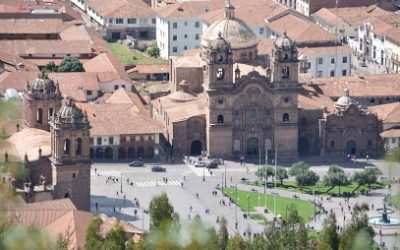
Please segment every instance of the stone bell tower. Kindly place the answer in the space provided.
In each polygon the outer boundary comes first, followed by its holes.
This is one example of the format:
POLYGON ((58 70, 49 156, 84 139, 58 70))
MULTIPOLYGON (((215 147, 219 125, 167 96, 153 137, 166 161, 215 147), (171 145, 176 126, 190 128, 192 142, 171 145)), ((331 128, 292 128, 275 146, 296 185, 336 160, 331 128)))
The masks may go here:
POLYGON ((53 195, 53 199, 70 198, 76 207, 81 210, 90 211, 90 171, 89 132, 90 126, 86 114, 76 106, 73 100, 68 97, 57 113, 53 115, 50 123, 51 143, 51 154, 50 158, 52 165, 52 177, 54 190, 53 195))
POLYGON ((58 83, 55 84, 53 80, 49 79, 47 74, 42 71, 38 76, 32 83, 28 83, 23 95, 24 107, 24 114, 26 126, 45 130, 49 131, 50 127, 49 120, 53 115, 61 106, 62 98, 58 83))

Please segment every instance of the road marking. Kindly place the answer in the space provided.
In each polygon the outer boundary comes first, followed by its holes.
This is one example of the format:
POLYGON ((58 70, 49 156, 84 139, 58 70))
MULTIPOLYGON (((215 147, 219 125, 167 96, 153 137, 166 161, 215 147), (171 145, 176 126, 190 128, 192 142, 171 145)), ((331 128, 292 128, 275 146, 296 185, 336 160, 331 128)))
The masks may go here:
POLYGON ((166 183, 161 180, 156 180, 158 181, 144 181, 134 182, 135 185, 139 187, 147 187, 164 186, 177 186, 181 185, 181 182, 177 180, 170 180, 166 183))

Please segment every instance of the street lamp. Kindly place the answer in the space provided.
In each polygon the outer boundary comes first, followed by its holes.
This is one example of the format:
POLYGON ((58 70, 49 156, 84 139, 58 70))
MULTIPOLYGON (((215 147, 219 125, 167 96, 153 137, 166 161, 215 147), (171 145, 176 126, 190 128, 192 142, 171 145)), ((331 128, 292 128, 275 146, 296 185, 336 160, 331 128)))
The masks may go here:
POLYGON ((122 171, 121 173, 121 181, 120 179, 121 183, 121 190, 120 190, 122 195, 123 191, 122 186, 122 171))
POLYGON ((203 178, 202 179, 204 183, 205 180, 205 165, 203 168, 203 178))
MULTIPOLYGON (((277 166, 278 150, 278 144, 276 144, 275 149, 275 169, 274 173, 275 171, 274 182, 274 188, 276 191, 276 180, 277 166)), ((275 192, 274 199, 274 213, 276 216, 276 194, 275 192)))
POLYGON ((225 166, 224 165, 225 169, 225 189, 227 187, 226 184, 226 180, 227 176, 226 171, 226 164, 224 164, 225 166))
POLYGON ((249 202, 250 198, 250 196, 248 193, 247 198, 247 209, 248 207, 247 212, 248 217, 249 215, 249 204, 250 206, 249 202))
POLYGON ((238 198, 238 196, 237 198, 238 194, 237 184, 236 183, 235 190, 236 193, 235 204, 236 202, 235 207, 235 228, 236 230, 238 225, 237 214, 238 198))

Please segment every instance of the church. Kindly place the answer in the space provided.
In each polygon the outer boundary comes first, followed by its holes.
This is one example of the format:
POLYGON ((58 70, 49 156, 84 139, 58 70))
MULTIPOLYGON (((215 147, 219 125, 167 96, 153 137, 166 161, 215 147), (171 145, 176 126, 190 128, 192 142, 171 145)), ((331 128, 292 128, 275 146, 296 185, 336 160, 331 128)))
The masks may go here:
POLYGON ((290 161, 306 155, 343 156, 348 154, 363 156, 379 156, 382 151, 382 145, 379 134, 382 130, 381 122, 376 115, 370 114, 352 100, 347 91, 335 104, 330 98, 309 89, 299 82, 299 64, 298 53, 295 42, 291 39, 285 33, 274 42, 269 65, 265 68, 257 67, 257 38, 249 27, 241 20, 235 17, 235 7, 230 3, 226 3, 224 17, 212 24, 204 34, 201 49, 187 52, 183 57, 171 57, 170 62, 170 94, 154 99, 151 103, 153 117, 163 122, 166 128, 165 137, 170 146, 169 151, 171 155, 199 155, 204 152, 211 157, 267 157, 271 159, 276 151, 280 159, 290 161), (313 105, 302 105, 308 103, 313 102, 313 105), (361 127, 355 128, 358 123, 361 127))

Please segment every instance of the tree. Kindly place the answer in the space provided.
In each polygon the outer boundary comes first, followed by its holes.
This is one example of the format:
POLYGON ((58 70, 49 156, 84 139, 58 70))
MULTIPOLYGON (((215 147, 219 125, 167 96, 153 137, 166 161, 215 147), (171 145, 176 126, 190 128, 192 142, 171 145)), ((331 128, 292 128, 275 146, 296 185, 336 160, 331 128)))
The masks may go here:
POLYGON ((237 234, 233 238, 229 239, 226 249, 227 250, 244 250, 248 249, 246 242, 245 242, 241 236, 237 234))
POLYGON ((338 250, 339 244, 339 236, 337 232, 337 221, 334 213, 330 213, 326 219, 324 221, 323 230, 322 228, 320 243, 318 247, 318 250, 338 250))
POLYGON ((77 58, 71 57, 65 57, 60 64, 59 69, 58 67, 58 72, 84 72, 84 70, 82 64, 77 58))
POLYGON ((309 170, 309 165, 302 161, 298 161, 300 162, 293 163, 291 166, 289 173, 292 176, 296 176, 300 173, 309 170))
POLYGON ((223 215, 220 221, 220 227, 218 235, 218 242, 219 250, 225 250, 227 246, 229 237, 229 234, 227 228, 227 222, 224 216, 223 218, 223 215))
POLYGON ((112 229, 107 233, 106 238, 104 242, 103 247, 102 249, 107 250, 124 250, 126 245, 127 240, 125 231, 121 225, 117 225, 116 227, 112 229))
POLYGON ((156 43, 153 43, 151 47, 147 48, 146 52, 152 57, 155 57, 156 58, 160 56, 160 49, 158 48, 156 43))
POLYGON ((268 179, 269 177, 274 176, 275 172, 273 167, 271 166, 264 166, 260 168, 256 171, 255 175, 261 178, 265 178, 268 179))
POLYGON ((311 186, 315 185, 318 181, 319 180, 319 176, 314 172, 309 170, 305 170, 296 174, 296 181, 299 187, 307 186, 311 186))
POLYGON ((49 62, 45 65, 44 70, 46 72, 57 72, 57 67, 54 61, 51 61, 49 62))
POLYGON ((341 167, 337 166, 333 165, 335 166, 330 166, 327 174, 324 178, 324 185, 332 187, 327 191, 327 193, 336 186, 339 186, 339 196, 340 194, 340 187, 348 184, 349 182, 345 174, 345 173, 341 167))
POLYGON ((162 193, 160 196, 154 197, 151 201, 149 206, 150 218, 150 229, 158 228, 160 227, 162 223, 168 223, 172 222, 174 213, 174 209, 170 203, 166 193, 162 193))
POLYGON ((283 185, 283 181, 284 179, 288 179, 288 174, 286 169, 282 167, 277 167, 276 176, 277 174, 276 178, 280 181, 281 185, 283 185))
POLYGON ((102 225, 102 221, 100 217, 95 217, 90 223, 87 229, 87 231, 85 247, 86 250, 97 250, 101 249, 103 241, 103 240, 100 234, 100 226, 102 225))
POLYGON ((373 169, 366 169, 361 172, 358 172, 354 173, 353 178, 353 180, 357 182, 358 184, 358 186, 353 192, 359 189, 361 186, 366 185, 371 186, 369 185, 373 184, 377 182, 377 175, 375 170, 373 169))

